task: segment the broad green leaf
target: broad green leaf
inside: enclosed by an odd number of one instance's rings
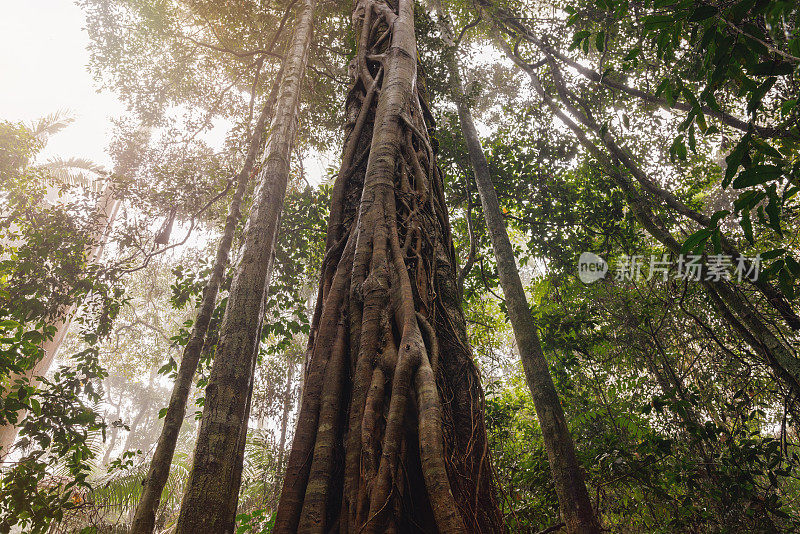
[[[696,8],[694,10],[688,18],[689,22],[699,22],[715,16],[718,12],[717,8],[709,5],[705,5],[701,4]]]
[[[778,179],[781,175],[782,171],[781,167],[774,165],[754,165],[740,173],[733,182],[732,187],[738,189],[749,187]]]

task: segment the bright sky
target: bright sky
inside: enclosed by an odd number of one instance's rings
[[[40,157],[43,162],[53,156],[68,157],[84,157],[110,168],[112,163],[105,151],[112,132],[111,119],[125,114],[125,107],[111,92],[98,93],[96,84],[87,70],[89,55],[86,48],[89,40],[86,32],[82,10],[71,0],[0,0],[0,77],[0,120],[32,122],[39,118],[61,110],[67,111],[76,121],[51,139]],[[304,162],[310,183],[319,183],[330,157],[315,155]],[[221,124],[203,136],[213,146],[221,146],[228,124]]]
[[[83,29],[84,21],[81,9],[69,0],[0,0],[0,72],[0,120],[31,121],[60,110],[65,110],[76,119],[73,124],[52,138],[42,156],[44,160],[55,155],[63,157],[84,157],[109,167],[111,162],[105,151],[111,132],[110,118],[124,114],[124,106],[110,93],[97,93],[95,83],[86,69],[89,57],[87,50],[88,36]]]

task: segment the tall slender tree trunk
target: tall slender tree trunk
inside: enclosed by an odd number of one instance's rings
[[[216,303],[218,292],[227,266],[236,228],[240,219],[241,205],[253,173],[257,156],[262,145],[264,130],[274,105],[278,82],[277,78],[272,91],[262,110],[253,131],[247,155],[241,170],[236,178],[237,186],[231,201],[222,236],[217,251],[211,276],[206,285],[190,338],[185,347],[164,420],[164,424],[146,477],[143,482],[142,495],[137,505],[130,534],[152,534],[155,524],[155,520],[162,493],[167,481],[178,438],[185,414],[187,401],[206,338],[207,333]]]
[[[264,312],[264,305],[278,224],[288,182],[291,145],[295,134],[300,95],[313,29],[315,0],[301,0],[295,18],[295,30],[287,51],[254,202],[244,234],[241,259],[235,271],[205,398],[205,402],[192,469],[186,488],[176,529],[177,534],[214,533],[228,533],[233,531],[252,391],[254,371]]]
[[[107,397],[107,403],[115,408],[114,422],[121,421],[121,405],[123,398],[122,393],[121,393],[117,403],[114,403],[111,394],[111,385],[110,381],[106,380],[104,387]],[[111,453],[116,445],[120,429],[119,424],[112,424],[111,437],[110,442],[106,448],[101,465],[106,466],[109,462]]]
[[[119,427],[113,425],[111,432],[111,438],[109,443],[105,451],[102,461],[101,466],[107,466],[110,460],[111,453],[116,445],[118,437],[119,431]],[[117,414],[117,418],[119,418],[119,414]]]
[[[422,531],[428,533],[503,532],[502,518],[497,504],[483,418],[483,396],[467,342],[442,181],[428,133],[433,126],[424,86],[418,77],[413,1],[358,0],[353,15],[358,50],[349,70],[355,79],[347,100],[347,129],[341,169],[334,185],[326,251],[311,334],[301,407],[274,528],[274,533],[373,533]]]
[[[147,386],[144,389],[144,393],[142,402],[128,429],[128,433],[123,447],[123,451],[128,451],[133,443],[142,422],[146,420],[147,413],[150,411],[151,405],[149,401],[148,395],[152,390],[154,381],[157,374],[157,367],[151,367]]]
[[[566,423],[566,419],[543,352],[536,325],[527,300],[488,165],[463,89],[451,26],[440,4],[437,0],[436,5],[440,20],[440,27],[446,46],[445,58],[449,70],[451,95],[456,104],[461,128],[467,148],[497,264],[500,283],[522,362],[527,384],[531,392],[539,421],[562,516],[568,533],[600,533],[600,528],[589,497],[582,470],[578,462],[573,441]]]

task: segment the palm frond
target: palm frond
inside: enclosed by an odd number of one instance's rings
[[[70,158],[66,159],[58,157],[52,157],[45,163],[37,166],[37,168],[43,170],[47,180],[51,184],[55,186],[82,186],[94,191],[99,192],[102,188],[103,182],[109,173],[104,167],[90,160],[83,158]]]
[[[46,142],[48,137],[57,133],[65,128],[75,120],[66,110],[60,110],[43,117],[31,124],[31,130],[34,136],[41,142]]]

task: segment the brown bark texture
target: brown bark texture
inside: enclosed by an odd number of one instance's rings
[[[301,405],[274,529],[274,533],[376,533],[393,532],[464,533],[503,532],[483,419],[483,395],[468,344],[441,176],[429,135],[433,124],[422,80],[417,77],[417,57],[412,0],[399,0],[396,5],[379,0],[358,0],[352,13],[358,49],[349,69],[354,81],[346,102],[346,133],[341,167],[332,194],[332,207],[317,303],[310,335]]]
[[[240,261],[236,268],[220,332],[214,361],[205,394],[204,408],[191,472],[185,491],[175,532],[179,534],[193,534],[201,532],[220,534],[233,532],[255,369],[275,241],[288,182],[291,148],[296,129],[300,96],[313,30],[316,0],[302,0],[296,9],[294,33],[287,49],[276,101],[253,205],[244,234]]]

